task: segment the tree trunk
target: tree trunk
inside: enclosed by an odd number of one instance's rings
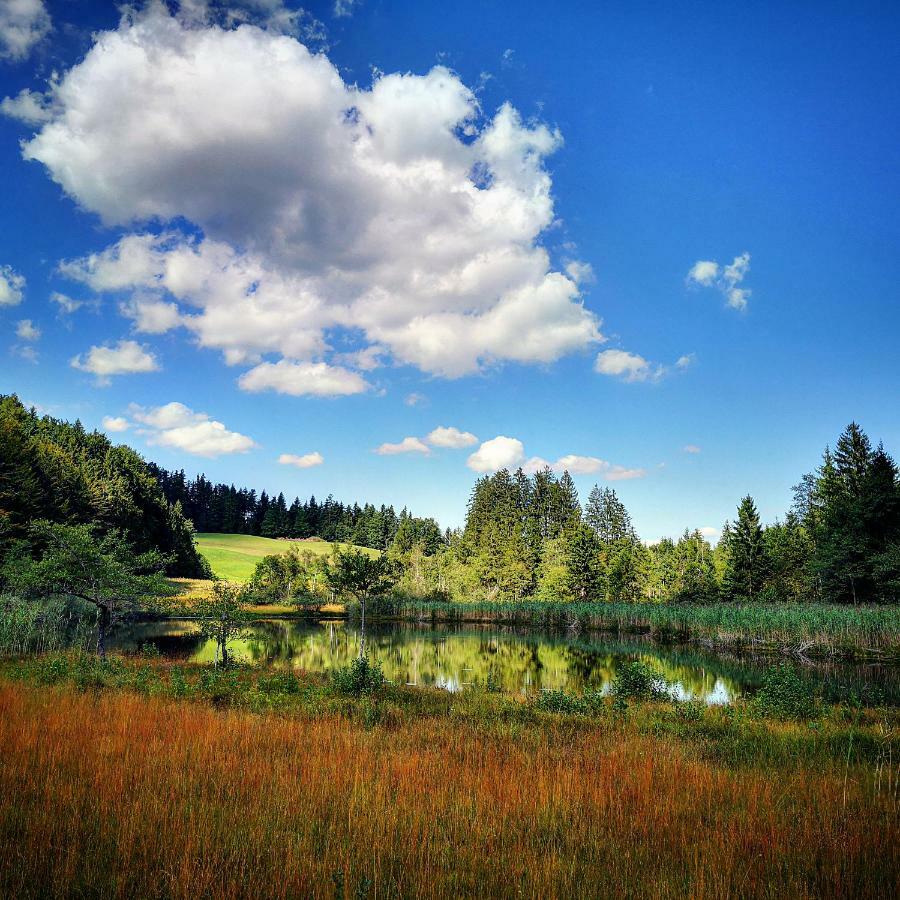
[[[106,655],[106,638],[111,618],[109,610],[103,606],[98,607],[99,612],[98,617],[97,648],[97,653],[101,659],[105,659]]]
[[[361,626],[360,641],[359,658],[362,659],[365,654],[365,641],[366,637],[365,632],[365,622],[366,602],[366,598],[361,598],[360,602],[361,610]]]

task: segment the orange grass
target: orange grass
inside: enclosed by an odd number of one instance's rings
[[[0,897],[333,897],[332,874],[343,869],[351,898],[362,876],[371,879],[370,897],[522,896],[527,897],[896,897],[897,799],[878,788],[872,768],[817,762],[783,771],[731,770],[700,758],[687,746],[621,729],[568,728],[562,723],[523,728],[476,728],[445,717],[368,731],[337,717],[307,721],[231,711],[122,693],[94,694],[0,682]]]

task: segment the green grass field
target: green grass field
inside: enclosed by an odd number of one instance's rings
[[[317,555],[327,555],[331,553],[333,544],[325,541],[313,541],[295,542],[241,534],[197,533],[195,537],[198,550],[208,561],[214,574],[221,579],[242,583],[249,581],[258,563],[264,556],[286,552],[292,546],[296,546],[302,551],[308,551]],[[376,551],[361,547],[365,552],[375,555]]]

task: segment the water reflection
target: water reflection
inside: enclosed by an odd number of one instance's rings
[[[604,634],[579,635],[492,626],[436,626],[393,625],[367,628],[366,644],[369,654],[380,662],[387,678],[397,684],[434,686],[455,692],[490,683],[509,693],[527,694],[542,689],[561,689],[577,693],[587,688],[608,692],[619,667],[626,661],[641,659],[660,671],[672,685],[672,694],[680,699],[699,699],[711,704],[727,703],[756,687],[772,659],[732,656],[686,647],[663,647],[642,639],[623,641]],[[347,665],[359,652],[360,633],[351,623],[277,620],[256,621],[248,630],[245,638],[228,645],[233,657],[254,664],[320,672]],[[900,699],[900,671],[896,667],[833,664],[800,666],[805,676],[816,682],[829,699],[839,700],[850,694],[895,703]],[[200,637],[195,623],[185,619],[136,624],[120,634],[114,642],[119,649],[132,650],[149,641],[166,657],[193,662],[214,662],[215,644]]]

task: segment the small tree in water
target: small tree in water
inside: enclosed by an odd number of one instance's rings
[[[224,582],[215,582],[213,586],[213,597],[200,603],[197,608],[198,615],[202,616],[200,623],[200,632],[204,638],[216,641],[217,651],[217,659],[221,659],[223,666],[227,666],[229,662],[228,653],[228,644],[242,635],[249,617],[241,605],[242,589],[237,585]]]
[[[105,658],[107,637],[117,624],[139,612],[154,608],[174,591],[162,572],[168,560],[155,550],[136,555],[118,531],[99,536],[90,525],[63,525],[40,521],[33,524],[29,531],[29,543],[38,556],[32,557],[24,545],[9,555],[3,571],[4,580],[12,592],[38,602],[56,596],[76,598],[94,607],[97,614],[97,653]]]
[[[361,626],[360,657],[364,656],[365,644],[365,623],[367,606],[370,601],[385,596],[394,586],[398,577],[396,563],[384,554],[373,557],[354,547],[345,551],[336,548],[326,573],[329,584],[338,596],[349,597],[359,603],[361,614]]]

